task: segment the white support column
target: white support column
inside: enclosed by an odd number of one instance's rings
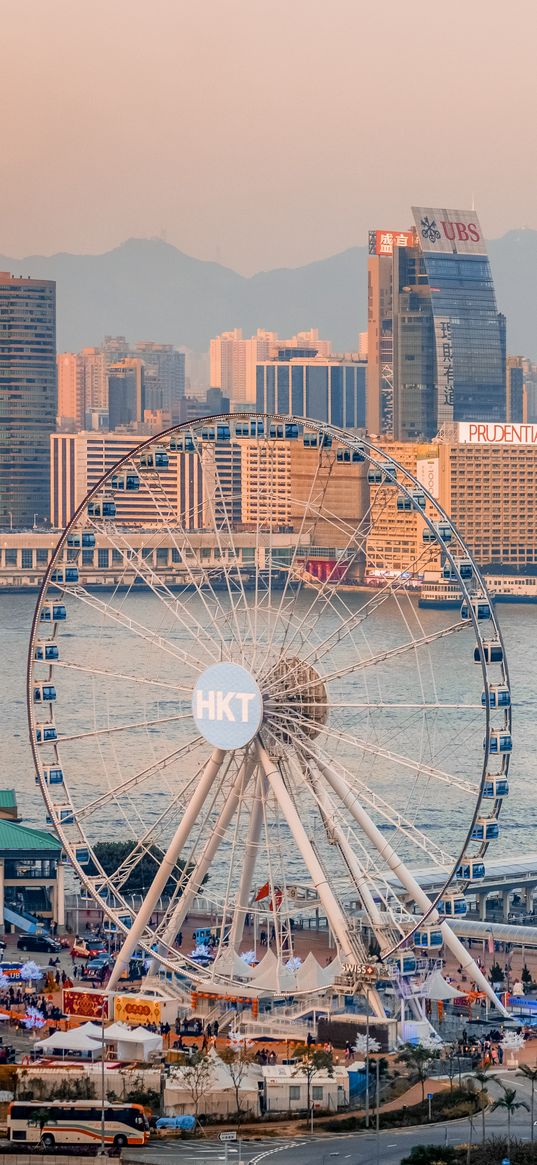
[[[263,821],[263,800],[267,783],[262,773],[258,771],[256,779],[255,792],[247,835],[237,901],[230,931],[229,946],[237,952],[243,937],[245,920],[248,909],[248,903],[255,867],[259,842]]]
[[[126,935],[122,947],[117,956],[108,985],[108,991],[113,991],[123,971],[128,968],[129,961],[150,919],[154,909],[175,867],[182,849],[187,840],[215,779],[225,755],[222,750],[215,749],[207,764],[180,823],[170,843],[160,866],[141,906],[133,921],[133,925]]]
[[[507,1017],[508,1013],[497,997],[488,981],[477,966],[474,960],[451,929],[446,921],[441,921],[436,909],[432,910],[430,900],[413,876],[376,826],[346,781],[329,765],[316,757],[316,763],[336,793],[377,850],[380,855],[424,914],[428,912],[428,925],[439,925],[443,935],[444,941],[475,983],[479,990],[484,992],[498,1010]]]
[[[162,937],[162,943],[172,944],[181,927],[194,899],[200,888],[229,825],[237,810],[243,793],[250,779],[254,762],[250,760],[244,760],[239,769],[232,788],[200,856],[197,861],[191,874],[186,888],[178,901]]]
[[[327,877],[314,851],[293,801],[288,792],[278,767],[268,754],[262,745],[258,743],[258,752],[260,763],[292,833],[297,846],[311,877],[313,885],[316,890],[338,943],[343,962],[350,960],[355,961],[355,956],[347,924],[341,908],[330,888]]]
[[[56,891],[54,920],[60,933],[65,929],[65,900],[64,877],[64,866],[62,862],[58,862],[56,869]]]

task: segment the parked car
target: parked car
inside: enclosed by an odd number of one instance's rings
[[[90,960],[82,970],[82,978],[96,978],[101,977],[106,970],[112,967],[114,961],[111,956],[104,954]]]
[[[43,951],[56,954],[60,952],[62,948],[60,942],[51,936],[44,934],[22,934],[17,941],[17,949],[24,951]]]

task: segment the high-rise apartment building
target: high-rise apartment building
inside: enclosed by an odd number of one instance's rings
[[[368,328],[369,365],[368,388],[368,430],[404,440],[429,440],[443,425],[466,420],[506,420],[506,368],[505,319],[497,310],[492,276],[480,224],[475,212],[421,207],[412,209],[415,225],[411,232],[370,232]]]
[[[331,342],[319,338],[317,328],[298,333],[289,340],[280,340],[277,333],[258,329],[255,336],[245,339],[241,329],[235,329],[212,339],[210,343],[210,370],[211,386],[220,388],[233,401],[253,404],[256,400],[256,367],[258,363],[276,355],[278,349],[292,349],[307,350],[310,355],[330,356],[331,350]]]
[[[286,348],[279,350],[278,357],[257,364],[257,410],[262,412],[288,414],[324,421],[343,428],[364,428],[366,415],[366,384],[367,362],[352,358],[311,356],[305,354],[299,355],[299,349]]]
[[[180,402],[185,395],[185,354],[169,344],[162,344],[149,341],[140,341],[134,345],[133,355],[143,361],[145,386],[145,408],[153,410],[161,410],[170,415],[172,422],[180,420]]]
[[[57,408],[56,352],[56,284],[52,281],[14,277],[6,272],[0,272],[0,524],[16,527],[30,525],[47,520],[50,479],[50,433],[55,429]]]
[[[76,430],[85,427],[86,405],[83,360],[79,355],[74,353],[60,353],[57,357],[57,384],[58,388],[57,409],[57,421],[59,429],[68,428]]]
[[[507,380],[506,391],[506,420],[512,422],[519,423],[528,418],[524,415],[527,408],[525,400],[524,365],[524,359],[520,356],[507,356],[506,371]]]

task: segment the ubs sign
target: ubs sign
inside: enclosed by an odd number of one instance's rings
[[[413,207],[412,209],[420,244],[422,251],[427,252],[486,254],[486,248],[478,218],[475,211],[422,207]]]
[[[260,690],[252,675],[240,665],[223,662],[208,667],[198,679],[193,691],[192,702],[193,717],[199,731],[210,744],[224,750],[230,750],[243,747],[255,736],[261,724],[263,712],[263,704]]]

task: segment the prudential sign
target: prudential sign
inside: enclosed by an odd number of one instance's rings
[[[209,743],[223,750],[233,750],[244,746],[255,736],[261,724],[263,709],[261,692],[252,675],[240,665],[224,662],[209,666],[199,677],[193,690],[192,709],[194,720],[199,731]]]

